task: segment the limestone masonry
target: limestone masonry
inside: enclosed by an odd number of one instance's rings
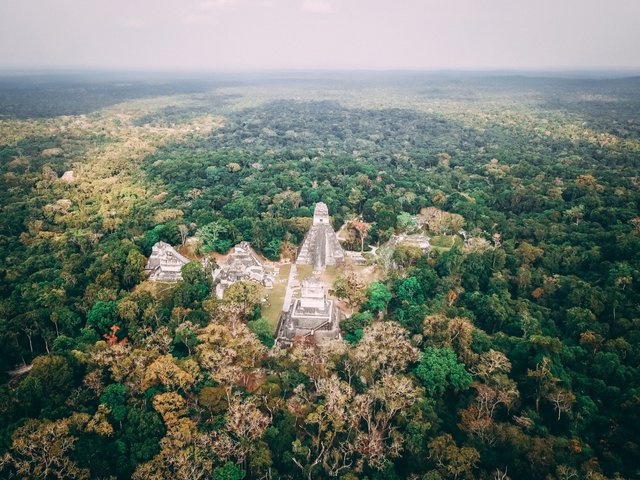
[[[250,246],[248,242],[244,241],[235,246],[233,251],[222,265],[213,273],[213,280],[216,285],[216,294],[218,298],[223,298],[224,292],[230,285],[236,282],[247,280],[254,281],[263,285],[267,288],[272,288],[275,281],[275,277],[273,272],[268,271]]]
[[[345,255],[343,250],[331,225],[327,206],[323,201],[316,204],[314,212],[313,223],[309,231],[305,237],[298,253],[296,263],[304,265],[313,265],[316,271],[324,270],[327,265],[334,265],[344,263]]]
[[[279,345],[285,346],[291,343],[295,337],[312,337],[315,342],[323,340],[340,338],[338,314],[333,299],[328,298],[324,286],[320,280],[313,278],[303,280],[300,298],[296,299],[291,311],[284,313],[278,339]]]
[[[152,248],[152,253],[144,270],[148,272],[150,280],[162,282],[176,282],[182,279],[181,272],[182,267],[187,264],[190,260],[177,252],[172,246],[164,242],[158,242]]]

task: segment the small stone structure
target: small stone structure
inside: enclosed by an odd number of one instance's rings
[[[348,258],[353,265],[366,265],[366,259],[363,254],[362,252],[352,251],[345,251],[346,258]]]
[[[233,251],[228,257],[213,274],[213,281],[216,286],[216,294],[218,298],[223,298],[224,292],[230,285],[236,282],[247,280],[254,281],[261,284],[267,288],[273,288],[275,281],[275,276],[273,272],[269,272],[252,249],[247,241],[240,243],[234,247]]]
[[[158,242],[152,248],[152,253],[145,267],[145,271],[149,273],[150,280],[162,282],[176,282],[182,279],[181,270],[183,266],[190,262],[190,260],[177,252],[172,246],[164,242]]]
[[[399,235],[393,235],[389,241],[389,244],[393,246],[398,246],[400,245],[417,247],[425,252],[429,250],[430,246],[429,239],[425,235],[419,234],[403,234]]]
[[[69,183],[74,181],[74,174],[73,170],[68,170],[70,171],[65,171],[61,177],[60,176],[60,181]]]
[[[313,265],[316,271],[322,270],[328,265],[334,265],[344,263],[345,256],[344,252],[330,223],[330,219],[327,204],[320,202],[316,204],[314,211],[313,223],[309,231],[306,235],[300,248],[297,257],[296,264]]]
[[[291,309],[282,313],[276,337],[279,346],[290,346],[295,337],[312,337],[314,341],[318,342],[329,339],[336,339],[340,337],[339,322],[339,316],[334,304],[334,300],[327,297],[324,286],[320,280],[313,278],[303,281],[300,298],[295,299]]]

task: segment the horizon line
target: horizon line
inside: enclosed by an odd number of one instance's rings
[[[610,79],[632,78],[640,76],[640,67],[630,66],[555,67],[465,67],[401,68],[304,68],[223,68],[217,69],[201,68],[142,68],[120,67],[73,67],[47,66],[20,67],[0,66],[0,78],[58,75],[99,75],[124,76],[131,75],[148,76],[187,77],[181,79],[188,80],[192,77],[231,76],[255,76],[298,75],[302,76],[341,75],[448,75],[484,75],[545,77],[543,76],[594,77],[599,80]]]
[[[292,66],[272,67],[222,67],[218,68],[208,67],[142,67],[120,66],[79,66],[33,65],[29,66],[13,65],[0,65],[0,72],[5,71],[78,71],[99,72],[106,71],[129,72],[164,72],[215,73],[275,72],[444,72],[452,71],[477,72],[506,71],[570,72],[583,71],[640,71],[640,66],[626,65],[556,66],[444,66],[422,67],[400,66],[395,67],[371,66],[343,67],[337,66],[315,67],[296,67]]]

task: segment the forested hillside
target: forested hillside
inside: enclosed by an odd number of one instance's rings
[[[83,77],[0,81],[0,472],[1,478],[270,479],[640,479],[640,78],[605,79],[416,74],[199,79],[97,81]],[[315,202],[327,203],[336,229],[348,230],[355,220],[367,226],[364,253],[377,270],[379,281],[364,282],[347,269],[340,273],[332,294],[346,301],[354,314],[341,322],[343,339],[316,345],[302,340],[289,349],[273,348],[273,327],[262,318],[260,296],[237,288],[220,301],[214,294],[209,271],[197,262],[188,263],[178,284],[154,284],[145,279],[144,265],[157,241],[187,248],[189,238],[200,239],[191,257],[223,253],[244,239],[269,260],[293,255],[308,229]],[[432,239],[429,251],[400,246],[382,255],[392,235],[420,229]],[[355,235],[347,247],[360,251],[361,243]]]

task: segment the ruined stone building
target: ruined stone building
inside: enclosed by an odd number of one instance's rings
[[[295,337],[300,337],[304,338],[311,337],[317,342],[328,339],[335,339],[340,337],[338,312],[332,299],[328,298],[324,287],[321,281],[317,279],[308,279],[303,281],[300,297],[296,299],[289,311],[283,312],[277,334],[278,345],[285,346],[290,345]]]
[[[389,244],[393,246],[400,246],[398,245],[415,247],[420,248],[424,253],[430,249],[430,244],[429,240],[425,235],[419,234],[401,234],[399,235],[393,235],[389,241]]]
[[[74,174],[73,170],[68,170],[70,171],[65,171],[61,177],[60,176],[60,181],[66,182],[69,183],[74,181]]]
[[[145,271],[149,273],[150,280],[162,282],[176,282],[182,279],[181,270],[183,266],[190,262],[190,260],[177,252],[172,246],[164,242],[158,242],[152,248],[152,253],[145,267]]]
[[[213,274],[213,280],[216,287],[216,294],[218,298],[223,298],[224,292],[230,285],[236,282],[247,280],[254,281],[261,284],[267,288],[272,288],[275,281],[275,276],[273,272],[267,270],[263,264],[247,242],[242,242],[234,247],[233,251]]]
[[[299,250],[296,263],[305,265],[313,265],[315,270],[319,271],[323,269],[328,265],[334,265],[344,263],[345,256],[344,252],[330,223],[330,219],[327,204],[320,202],[316,204],[314,211],[313,223],[308,233],[307,233]]]

